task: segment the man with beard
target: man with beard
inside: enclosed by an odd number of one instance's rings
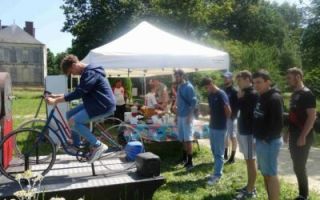
[[[177,122],[179,139],[183,144],[183,154],[182,161],[187,171],[191,170],[193,168],[192,153],[192,143],[193,139],[192,135],[193,131],[193,120],[194,116],[193,115],[195,107],[197,100],[195,93],[194,87],[187,79],[185,74],[183,70],[179,69],[174,72],[175,79],[178,86],[177,93],[177,101],[176,105],[177,115]]]
[[[316,117],[316,99],[310,89],[304,86],[303,79],[303,73],[301,69],[297,68],[290,68],[287,72],[287,83],[294,91],[291,97],[290,105],[289,118],[289,132],[284,137],[284,141],[288,142],[289,139],[289,148],[293,164],[294,171],[296,175],[298,183],[299,191],[299,195],[295,200],[304,200],[308,199],[309,192],[308,183],[308,179],[306,169],[306,165],[310,149],[313,142],[313,127]]]

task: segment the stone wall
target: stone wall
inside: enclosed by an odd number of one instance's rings
[[[44,77],[46,74],[45,47],[44,45],[26,44],[16,44],[0,43],[0,71],[9,72],[11,76],[13,85],[43,85],[44,81]]]

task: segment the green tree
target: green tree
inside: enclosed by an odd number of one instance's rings
[[[55,75],[56,73],[55,58],[54,54],[51,52],[49,48],[47,48],[47,69],[48,75]]]
[[[112,40],[129,30],[131,23],[132,17],[140,7],[141,1],[135,0],[65,0],[62,8],[66,17],[66,20],[64,24],[63,30],[71,33],[75,38],[72,42],[72,47],[71,52],[76,54],[81,59],[92,49]]]
[[[320,97],[320,68],[314,68],[306,73],[304,78],[306,86],[312,90],[317,97]]]
[[[251,3],[241,4],[235,4],[233,13],[228,21],[228,27],[231,38],[247,43],[256,42],[262,42],[268,45],[280,47],[283,45],[285,36],[287,32],[287,27],[281,15],[274,9],[270,3],[263,1],[252,1]]]
[[[57,70],[57,73],[55,74],[62,74],[62,72],[60,68],[60,64],[62,60],[68,53],[66,52],[60,52],[62,53],[57,53],[54,60],[54,64]]]
[[[301,45],[303,57],[303,68],[309,70],[310,70],[316,67],[320,67],[320,55],[319,57],[320,51],[320,19],[320,0],[313,0],[311,4],[311,10],[310,8],[311,15],[312,17],[308,20],[308,24],[303,33],[302,38],[302,45]]]

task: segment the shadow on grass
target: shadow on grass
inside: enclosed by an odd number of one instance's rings
[[[194,180],[176,181],[173,181],[167,182],[163,189],[167,189],[171,191],[173,193],[181,193],[183,192],[188,193],[195,192],[198,188],[199,187],[205,187],[207,182],[207,178],[203,178]]]
[[[202,163],[197,165],[196,166],[195,164],[193,169],[189,171],[183,170],[185,171],[180,171],[173,173],[175,176],[183,176],[189,174],[195,174],[199,172],[207,172],[208,170],[208,173],[212,171],[212,168],[213,164],[211,163]],[[183,168],[183,166],[180,167]]]
[[[233,197],[229,194],[220,194],[215,196],[209,195],[204,197],[202,200],[231,200],[232,198]]]

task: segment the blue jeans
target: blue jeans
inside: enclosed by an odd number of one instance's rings
[[[89,115],[85,109],[83,104],[80,104],[66,113],[66,116],[68,121],[72,118],[75,122],[71,125],[71,129],[74,130],[72,134],[73,141],[75,146],[79,146],[80,142],[80,137],[78,134],[82,136],[93,146],[98,146],[100,145],[100,141],[93,135],[87,125],[90,121]],[[74,133],[75,132],[79,134]]]
[[[214,157],[214,173],[213,175],[217,177],[221,177],[224,163],[223,159],[224,153],[225,144],[224,141],[226,134],[226,129],[222,130],[212,129],[210,127],[210,133],[209,135],[212,153]]]

